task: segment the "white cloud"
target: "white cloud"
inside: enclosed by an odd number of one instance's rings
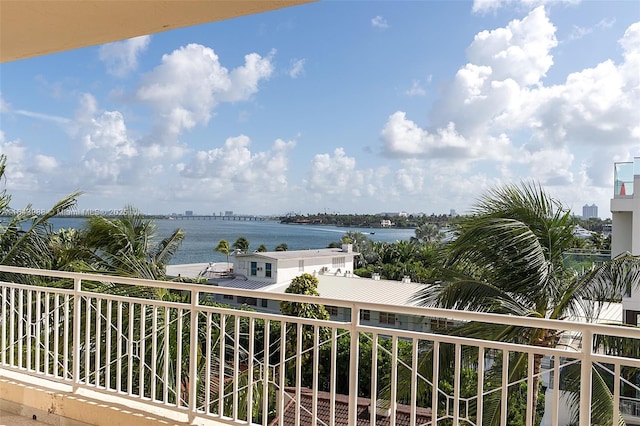
[[[538,90],[529,94],[528,103],[536,107],[530,111],[529,121],[534,132],[534,141],[545,146],[551,144],[570,144],[583,149],[601,146],[604,140],[610,146],[631,146],[640,142],[638,127],[640,120],[640,94],[636,89],[640,84],[640,23],[635,23],[628,28],[619,42],[624,51],[624,62],[618,65],[609,59],[593,67],[569,74],[564,84]]]
[[[615,24],[616,20],[615,18],[604,18],[596,24],[597,27],[603,29],[611,28]]]
[[[3,154],[7,156],[7,164],[13,163],[17,164],[23,162],[26,158],[27,146],[22,142],[20,140],[6,141],[3,133],[0,142],[0,154]]]
[[[383,181],[388,172],[387,168],[371,169],[356,169],[356,158],[347,156],[344,148],[336,148],[332,154],[316,154],[312,161],[307,187],[316,199],[326,197],[334,203],[352,203],[356,199],[364,196],[377,198],[384,196],[384,188]]]
[[[0,91],[0,113],[8,113],[11,111],[11,107],[9,103],[5,101],[3,97],[2,98],[2,94]]]
[[[200,45],[189,45],[164,56],[161,64],[144,77],[135,95],[138,101],[149,105],[153,114],[153,128],[141,136],[132,134],[122,111],[102,109],[93,95],[88,93],[81,94],[75,116],[71,119],[21,110],[15,112],[29,117],[56,122],[69,132],[71,140],[68,158],[64,160],[39,153],[27,153],[26,145],[19,142],[4,143],[3,150],[11,155],[13,170],[19,171],[20,184],[13,188],[37,187],[53,189],[57,184],[79,188],[97,198],[117,197],[108,204],[138,200],[167,198],[167,187],[164,183],[167,174],[183,168],[183,173],[170,182],[177,190],[197,180],[195,187],[201,189],[203,184],[231,188],[232,192],[224,192],[228,197],[235,190],[261,189],[260,194],[283,190],[286,186],[288,154],[296,142],[276,141],[270,151],[251,154],[241,139],[228,142],[224,147],[208,152],[200,152],[188,165],[182,164],[189,149],[177,139],[181,132],[207,123],[216,105],[220,103],[247,100],[258,91],[259,83],[269,78],[273,71],[271,56],[264,58],[254,53],[245,56],[244,65],[228,70],[221,65],[213,50]],[[223,178],[197,175],[208,157],[217,159],[210,171],[214,174],[220,168]],[[198,198],[193,189],[187,188],[180,196]]]
[[[47,155],[30,148],[32,144],[28,141],[15,140],[5,141],[4,133],[0,139],[0,153],[5,154],[8,160],[7,176],[7,187],[12,190],[28,191],[41,190],[46,194],[33,201],[44,203],[47,198],[55,197],[54,194],[69,191],[69,186],[92,188],[94,184],[100,180],[95,174],[100,172],[99,168],[115,160],[114,168],[121,167],[119,157],[111,158],[111,152],[106,151],[95,153],[95,139],[100,140],[110,133],[110,129],[100,128],[99,120],[95,120],[91,113],[96,113],[97,108],[95,100],[91,95],[86,94],[81,96],[81,106],[79,110],[85,114],[72,119],[22,110],[15,110],[16,114],[58,124],[70,133],[75,140],[73,149],[66,150],[76,157],[68,160],[66,164],[55,156]],[[87,155],[94,155],[97,159],[93,164],[82,163]],[[109,145],[110,141],[105,144]]]
[[[510,180],[515,175],[530,176],[551,187],[596,185],[604,187],[610,185],[612,164],[598,165],[602,157],[628,159],[640,144],[640,93],[636,90],[640,85],[640,23],[631,24],[619,41],[624,59],[620,64],[607,59],[595,66],[569,74],[564,83],[545,87],[544,77],[553,64],[552,50],[557,44],[554,27],[543,8],[538,7],[521,20],[514,20],[505,27],[479,33],[466,51],[470,61],[459,69],[451,83],[444,88],[441,98],[432,108],[430,126],[421,127],[401,110],[391,114],[381,132],[383,154],[405,159],[418,158],[433,163],[439,159],[455,160],[456,167],[466,167],[470,171],[479,164],[490,159],[501,177]],[[420,176],[415,170],[408,174],[403,168],[396,173],[396,187],[410,190],[417,187],[412,177]]]
[[[47,121],[49,121],[60,124],[68,124],[72,121],[65,117],[56,116],[52,115],[39,113],[31,111],[21,110],[16,110],[15,112],[16,114]]]
[[[526,110],[532,108],[528,94],[544,84],[542,80],[553,63],[551,49],[557,45],[555,30],[542,7],[537,7],[521,20],[513,20],[505,27],[478,33],[466,51],[470,62],[458,70],[454,79],[446,87],[442,97],[436,103],[431,112],[432,126],[443,127],[454,121],[458,131],[466,137],[481,135],[493,127],[495,131],[501,132],[517,125]]]
[[[107,44],[101,46],[99,50],[99,57],[105,64],[109,73],[120,78],[124,77],[137,69],[139,55],[145,51],[150,43],[151,37],[147,35]]]
[[[295,79],[297,78],[304,73],[304,67],[306,60],[304,59],[295,59],[291,61],[291,63],[290,68],[288,73],[291,78]]]
[[[549,51],[558,44],[555,34],[556,29],[549,19],[543,7],[537,7],[521,20],[513,20],[505,27],[490,31],[482,31],[475,36],[474,40],[467,50],[467,57],[473,65],[490,67],[491,80],[504,80],[508,78],[512,79],[519,84],[528,86],[539,83],[553,63],[553,59]]]
[[[385,29],[389,28],[389,25],[386,19],[379,15],[371,19],[371,25],[375,28]]]
[[[582,27],[574,25],[571,34],[569,35],[569,39],[572,40],[578,40],[589,34],[593,32],[593,28]]]
[[[412,87],[404,92],[409,96],[422,96],[426,95],[426,90],[423,88],[418,80],[413,80]]]
[[[274,68],[272,63],[272,59],[275,54],[275,50],[272,50],[268,56],[264,58],[255,52],[244,56],[245,65],[239,67],[232,70],[229,74],[230,86],[219,94],[222,101],[234,102],[247,100],[258,91],[258,85],[261,80],[268,80],[272,75]]]
[[[137,142],[129,135],[123,114],[118,111],[103,111],[99,109],[97,102],[91,94],[83,94],[80,98],[80,106],[77,111],[74,124],[71,130],[74,146],[72,151],[75,156],[73,161],[79,163],[76,173],[68,178],[84,188],[91,188],[96,185],[122,184],[126,186],[136,184],[141,176],[148,170],[137,146]]]
[[[258,91],[259,82],[268,79],[273,73],[272,53],[264,58],[256,53],[245,55],[245,64],[230,71],[221,65],[218,57],[212,49],[198,44],[190,44],[163,56],[161,64],[145,76],[136,94],[138,100],[151,106],[156,112],[156,128],[152,137],[157,143],[174,144],[179,134],[184,130],[192,129],[197,124],[206,126],[216,105],[221,102],[234,102],[247,100]]]
[[[551,3],[564,3],[572,5],[578,4],[582,0],[474,0],[472,10],[475,13],[484,13],[493,12],[502,7],[514,4],[519,5],[525,8],[530,8]]]
[[[394,180],[394,187],[396,191],[405,194],[411,194],[413,195],[422,193],[424,190],[424,186],[426,175],[426,171],[421,163],[415,160],[407,160],[403,162],[403,167],[396,170],[393,178]]]
[[[50,173],[57,170],[60,166],[60,164],[56,158],[39,154],[34,157],[34,162],[35,166],[39,172]]]
[[[3,178],[5,180],[4,184],[13,191],[31,191],[39,189],[38,180],[38,170],[29,167],[30,157],[27,144],[20,140],[6,140],[3,132],[0,136],[0,154],[5,155],[7,159],[5,173]],[[15,202],[10,207],[16,208]]]
[[[276,140],[269,151],[252,153],[249,148],[251,143],[250,138],[244,135],[226,139],[223,146],[206,151],[198,151],[188,164],[180,164],[177,168],[182,176],[192,181],[197,180],[211,191],[212,197],[250,192],[254,196],[277,192],[285,190],[287,186],[288,152],[295,147],[295,141]]]
[[[557,149],[547,149],[529,153],[523,151],[523,160],[527,165],[529,169],[529,176],[534,176],[539,181],[551,186],[560,186],[571,185],[574,181],[574,176],[571,170],[575,156],[565,147]]]
[[[473,159],[500,158],[505,159],[510,158],[511,144],[508,138],[503,133],[497,137],[475,138],[466,138],[458,132],[454,123],[450,122],[447,126],[437,129],[432,133],[407,118],[405,112],[399,111],[390,116],[381,133],[384,151],[389,155],[405,158],[418,156],[425,158],[440,158]]]
[[[572,41],[578,40],[592,33],[596,29],[604,30],[610,28],[615,24],[616,20],[604,18],[591,27],[583,27],[574,25],[572,31],[569,35],[568,39]]]

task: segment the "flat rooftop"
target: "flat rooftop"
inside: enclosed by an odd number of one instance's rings
[[[322,249],[296,250],[288,251],[255,252],[251,253],[237,254],[236,258],[251,257],[261,257],[266,259],[283,260],[301,259],[334,257],[340,255],[359,255],[360,253],[352,251],[345,251],[341,248],[324,248]]]

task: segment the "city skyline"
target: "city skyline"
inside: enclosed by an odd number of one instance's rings
[[[8,156],[6,188],[13,196],[11,207],[45,209],[75,189],[83,191],[78,207],[87,210],[112,210],[131,205],[149,214],[188,210],[214,212],[221,203],[229,210],[251,214],[281,215],[287,213],[408,211],[428,214],[467,213],[475,200],[492,186],[534,179],[578,216],[585,201],[600,206],[600,217],[610,217],[609,200],[613,195],[613,163],[640,155],[640,7],[635,2],[519,2],[320,2],[0,65],[0,152]]]

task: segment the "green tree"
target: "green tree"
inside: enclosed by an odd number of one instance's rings
[[[341,239],[341,244],[351,244],[354,251],[360,254],[356,259],[356,267],[360,268],[364,267],[380,259],[375,254],[374,249],[373,251],[374,242],[362,232],[356,231],[350,231],[345,233]],[[342,246],[336,244],[336,248]]]
[[[175,230],[171,235],[157,242],[157,226],[155,222],[144,217],[141,212],[131,206],[127,206],[123,215],[115,218],[99,216],[93,216],[88,219],[85,226],[81,231],[80,242],[85,251],[75,255],[81,257],[71,264],[74,269],[87,272],[101,272],[133,277],[162,280],[166,279],[166,266],[179,247],[184,237],[184,232],[180,229]],[[51,241],[55,245],[60,240],[68,237],[61,233]],[[71,247],[72,255],[77,248]],[[67,251],[66,256],[71,255]]]
[[[604,303],[617,300],[629,286],[637,286],[640,281],[640,259],[627,254],[580,274],[564,265],[563,253],[574,246],[573,223],[570,212],[533,182],[495,188],[479,199],[471,216],[464,218],[454,226],[458,235],[447,249],[439,281],[427,286],[415,296],[421,305],[453,309],[482,311],[537,318],[561,319],[574,315],[584,316],[589,320],[596,319]],[[462,336],[519,343],[543,347],[556,347],[561,330],[525,328],[507,325],[466,323],[451,332]],[[604,424],[611,411],[611,394],[607,386],[593,386],[593,400],[608,401],[608,414],[601,404],[594,406],[593,422]],[[509,373],[510,383],[525,376],[527,363],[526,355],[522,354],[513,363]],[[534,385],[537,390],[542,355],[535,355],[534,360]],[[499,417],[499,413],[486,409],[483,424],[491,425]],[[534,407],[538,402],[534,396]],[[594,377],[599,373],[594,369]]]
[[[257,249],[256,251],[259,252],[266,252],[268,251],[267,247],[263,244],[261,244]]]
[[[218,252],[226,255],[227,265],[228,268],[229,260],[229,256],[231,249],[229,244],[227,240],[223,239],[218,242],[218,244],[214,249],[215,252]]]
[[[418,241],[422,242],[426,242],[428,243],[437,240],[439,233],[438,227],[436,225],[429,223],[424,223],[415,229],[415,237]]]
[[[72,264],[82,259],[86,259],[91,257],[90,252],[83,246],[82,233],[76,229],[72,228],[61,228],[49,236],[48,242],[53,258],[53,262],[52,269],[57,270],[61,270],[70,269]]]
[[[329,315],[324,306],[310,303],[281,301],[280,306],[281,312],[286,315],[327,320],[329,319]],[[285,293],[312,296],[319,296],[317,288],[319,282],[317,278],[311,274],[305,273],[293,279],[285,291]]]
[[[232,248],[239,251],[243,253],[247,253],[249,250],[250,244],[248,240],[244,237],[238,237],[234,243],[233,242]]]
[[[282,243],[275,247],[275,251],[287,251],[288,249],[288,245],[286,243]]]
[[[46,269],[52,269],[55,265],[55,259],[48,243],[50,236],[53,232],[49,220],[64,211],[74,207],[81,192],[74,192],[56,203],[51,209],[41,215],[37,215],[30,204],[20,210],[14,210],[10,208],[11,197],[4,187],[0,193],[0,212],[8,217],[6,221],[0,222],[0,264],[6,265]],[[8,274],[2,274],[5,278],[13,280],[14,282],[31,283],[37,278],[22,275]],[[0,180],[6,183],[5,177],[7,157],[0,153]]]
[[[310,350],[314,344],[314,326],[304,324],[301,328],[301,334],[297,334],[295,326],[288,329],[286,347],[285,349],[289,358],[295,356],[297,344],[301,344],[302,349],[301,362],[302,378],[307,385],[311,385],[312,370],[313,368],[311,362],[312,351]],[[281,312],[286,315],[307,318],[326,320],[330,318],[329,314],[324,305],[305,302],[296,302],[280,301],[280,308]],[[317,289],[319,281],[316,277],[307,273],[305,273],[293,279],[284,293],[311,296],[320,296]],[[296,373],[294,360],[287,368],[287,379],[289,383],[295,383]],[[328,338],[329,332],[326,327],[322,327],[318,330],[320,341],[325,342]]]

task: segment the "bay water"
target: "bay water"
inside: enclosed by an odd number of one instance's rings
[[[289,250],[299,250],[325,248],[332,242],[338,242],[347,231],[360,231],[373,241],[392,242],[400,240],[408,240],[415,235],[414,229],[378,228],[353,228],[317,225],[302,225],[282,224],[276,221],[254,221],[194,219],[154,219],[157,226],[158,242],[179,228],[184,231],[185,237],[179,249],[169,264],[182,264],[226,261],[226,256],[213,250],[220,240],[225,238],[231,246],[240,236],[246,238],[250,244],[250,251],[257,249],[262,243],[272,252],[278,244],[286,243]],[[78,218],[56,218],[51,221],[54,229],[65,228],[82,228],[86,219]]]

